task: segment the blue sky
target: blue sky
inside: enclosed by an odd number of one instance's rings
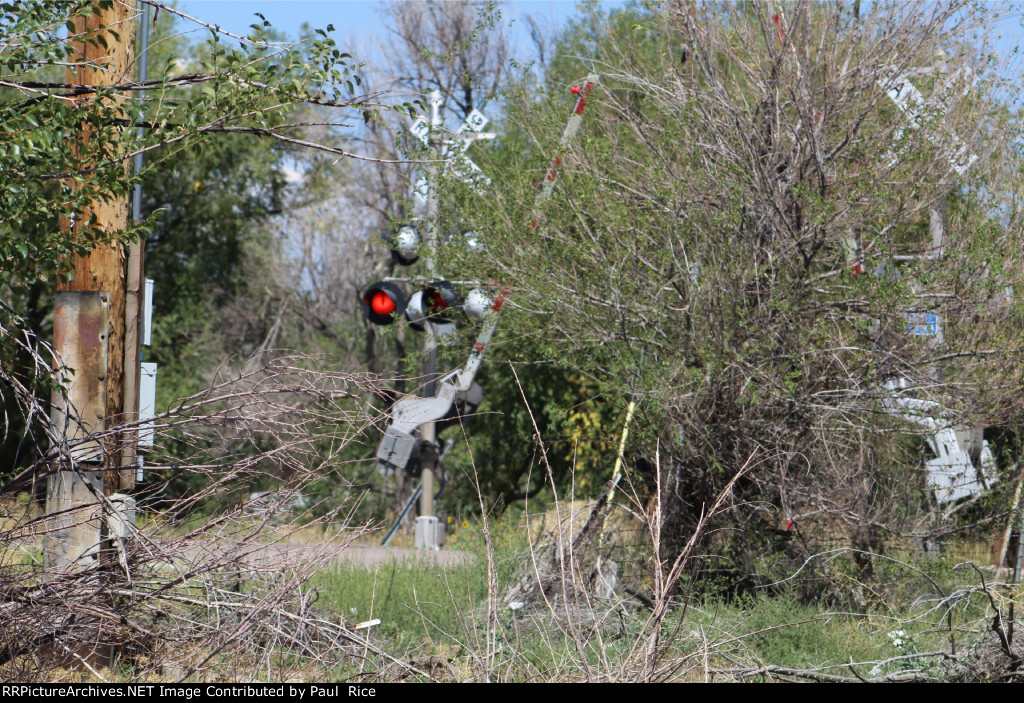
[[[244,35],[248,33],[250,24],[258,20],[253,13],[260,12],[276,28],[283,31],[291,37],[296,37],[302,24],[307,23],[319,29],[333,23],[339,38],[371,38],[379,36],[380,22],[378,12],[382,6],[410,0],[178,0],[178,10],[235,34]],[[533,15],[543,27],[557,28],[577,11],[577,2],[573,0],[515,0],[498,3],[506,25],[510,26],[514,38],[526,15]],[[623,5],[623,0],[600,0],[597,4],[606,9]]]

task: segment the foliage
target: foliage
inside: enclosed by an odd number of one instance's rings
[[[89,569],[52,578],[29,559],[2,560],[0,591],[16,595],[6,616],[36,629],[1,628],[0,662],[19,678],[39,677],[38,637],[67,646],[130,643],[141,655],[128,676],[139,679],[165,665],[183,677],[251,673],[493,680],[657,681],[791,677],[826,681],[1016,678],[1023,661],[1013,640],[1014,594],[962,565],[903,556],[969,525],[990,525],[1009,498],[1008,481],[983,499],[936,507],[921,469],[924,432],[892,411],[893,397],[936,402],[956,426],[986,428],[1005,470],[1019,452],[1020,369],[1005,362],[1021,349],[1020,259],[1017,126],[984,37],[987,8],[953,0],[932,5],[632,5],[606,15],[591,7],[560,36],[540,89],[529,72],[506,94],[497,143],[473,145],[469,152],[494,182],[484,196],[452,178],[440,183],[443,274],[511,286],[512,296],[481,381],[489,391],[476,419],[449,429],[448,486],[438,505],[461,525],[449,542],[476,559],[440,577],[421,563],[370,572],[336,564],[325,547],[271,549],[262,541],[271,523],[285,522],[272,539],[300,541],[307,522],[349,541],[407,495],[410,482],[377,475],[371,457],[381,421],[373,408],[414,384],[421,362],[402,322],[381,333],[359,324],[355,292],[370,277],[395,273],[376,232],[420,214],[405,193],[415,166],[392,164],[403,129],[325,32],[312,31],[301,46],[282,45],[264,22],[236,44],[217,31],[198,49],[166,41],[141,119],[124,106],[138,84],[114,85],[84,103],[54,71],[70,54],[64,29],[77,3],[0,3],[4,63],[0,164],[13,175],[0,190],[4,293],[28,314],[0,307],[0,390],[27,429],[10,431],[23,466],[0,493],[25,490],[54,463],[43,404],[50,388],[48,351],[37,341],[50,288],[71,258],[105,239],[146,235],[158,294],[155,358],[162,363],[161,430],[148,465],[135,540],[103,550],[101,584]],[[489,5],[475,18],[462,5],[433,3],[393,12],[400,79],[416,90],[435,83],[461,116],[490,99],[501,79],[503,48],[486,42],[498,19]],[[562,497],[606,495],[626,404],[638,404],[618,492],[581,511],[585,522],[530,546],[503,508],[521,497],[563,511]],[[141,179],[150,220],[123,234],[85,227],[77,240],[59,226],[104,193],[124,193]],[[328,160],[349,154],[335,107],[366,118],[365,146],[378,159],[342,175]],[[929,102],[914,127],[884,93],[885,80],[907,73]],[[568,148],[557,142],[582,77],[600,72],[578,139]],[[563,164],[555,195],[532,226],[536,186],[555,157]],[[7,547],[34,556],[28,509],[0,532]],[[460,319],[460,333],[440,353],[447,364],[461,363],[478,326]],[[941,314],[945,340],[906,334],[910,315]],[[382,615],[379,649],[345,623]],[[458,235],[467,228],[485,233],[485,254],[466,253]],[[982,157],[963,174],[954,172],[962,145]],[[125,160],[146,149],[146,171],[128,176]],[[943,66],[938,48],[980,79]],[[316,356],[284,356],[279,347],[300,347]],[[629,531],[611,517],[612,507],[629,515]],[[72,147],[84,122],[91,140]]]
[[[382,563],[371,567],[358,563],[359,555],[355,554],[319,574],[310,584],[319,590],[318,605],[353,621],[363,621],[379,618],[383,621],[373,632],[387,639],[395,652],[416,652],[427,642],[448,646],[473,636],[473,612],[487,599],[488,583],[486,571],[478,567],[486,561],[486,547],[478,522],[459,524],[449,522],[446,548],[455,550],[462,563],[441,567],[434,559],[424,555],[392,556]],[[495,556],[502,583],[510,580],[527,545],[524,532],[513,519],[495,522]]]
[[[651,680],[696,681],[778,680],[790,677],[814,681],[851,681],[897,677],[920,681],[977,680],[999,677],[1005,662],[988,662],[998,658],[988,630],[993,614],[984,589],[972,584],[969,572],[947,560],[928,562],[885,561],[887,574],[900,583],[900,591],[859,608],[837,607],[821,600],[807,601],[792,583],[730,599],[694,595],[671,598],[659,630]],[[557,599],[529,606],[502,601],[496,612],[488,609],[488,585],[481,565],[488,552],[481,533],[488,529],[498,576],[492,589],[507,595],[521,572],[514,564],[543,562],[544,555],[539,543],[523,544],[523,522],[504,518],[500,521],[474,521],[456,533],[459,546],[474,562],[454,567],[432,567],[420,560],[390,562],[368,568],[352,561],[322,572],[314,580],[319,606],[348,621],[382,620],[371,629],[379,643],[405,660],[431,666],[431,673],[442,681],[640,681],[654,614],[635,599],[624,597],[602,602],[590,594],[577,609],[565,609]],[[364,664],[359,671],[378,680],[400,673],[393,670],[367,672]],[[490,637],[500,646],[500,657],[488,658]],[[1013,593],[1000,590],[1000,607],[1006,610]],[[356,675],[356,662],[341,669],[348,676]],[[937,574],[934,581],[922,576],[923,569]]]
[[[782,574],[761,558],[793,520],[810,540],[779,564],[787,569],[834,536],[869,552],[881,549],[885,535],[938,534],[921,469],[921,431],[891,412],[891,385],[902,384],[905,396],[936,401],[958,427],[1012,427],[1019,416],[1019,368],[1004,362],[1022,347],[1020,302],[1003,291],[1019,282],[1019,226],[1012,203],[1019,163],[998,127],[1009,115],[984,34],[992,15],[968,2],[914,7],[877,3],[865,8],[798,3],[772,14],[767,5],[669,5],[592,14],[566,31],[543,94],[524,83],[508,98],[509,146],[499,143],[480,164],[496,182],[485,199],[452,183],[460,217],[496,240],[485,262],[466,262],[479,280],[504,280],[514,288],[506,332],[539,358],[564,365],[601,385],[602,397],[636,398],[642,410],[631,450],[634,478],[669,504],[662,545],[674,554],[686,545],[703,510],[744,465],[733,499],[743,508],[725,515],[736,574],[773,580]],[[565,152],[556,192],[535,235],[527,231],[533,183],[562,148],[555,141],[575,96],[568,92],[591,69],[602,77],[587,105],[581,136]],[[879,86],[902,72],[912,76],[928,102],[914,130]],[[939,313],[946,332],[944,342],[906,333],[908,314]],[[941,253],[931,241],[936,202],[947,200]],[[981,159],[961,176],[952,169],[972,150]],[[939,48],[955,59],[935,68]],[[952,68],[969,64],[978,82]],[[964,43],[967,30],[977,30],[977,44]]]
[[[388,108],[409,113],[412,103],[386,106],[359,88],[358,66],[321,30],[305,46],[275,43],[266,23],[253,25],[251,36],[227,38],[213,27],[204,48],[155,62],[155,76],[143,84],[127,76],[112,86],[82,88],[82,77],[55,75],[67,64],[89,75],[110,70],[102,59],[76,53],[83,44],[94,49],[132,41],[112,26],[81,35],[81,18],[112,7],[110,0],[87,2],[33,2],[0,4],[0,57],[5,68],[0,96],[0,163],[7,177],[0,190],[5,209],[0,226],[3,297],[25,317],[2,305],[0,388],[6,407],[5,439],[16,444],[17,461],[2,466],[4,495],[44,485],[57,470],[84,481],[92,477],[70,452],[68,441],[49,423],[44,403],[52,389],[52,352],[40,342],[54,282],[65,274],[73,260],[102,243],[122,244],[146,232],[153,234],[153,268],[162,283],[157,311],[165,313],[165,357],[184,366],[183,341],[166,332],[196,330],[198,317],[212,327],[211,311],[246,291],[239,266],[254,231],[251,223],[283,205],[283,161],[297,159],[291,148],[320,149],[339,159],[352,154],[334,145],[307,139],[316,128],[321,137],[344,125],[330,111],[369,118]],[[207,386],[214,365],[194,364],[177,390],[197,391],[161,408],[159,439],[146,453],[148,479],[136,493],[139,510],[157,512],[160,517],[124,527],[134,538],[121,542],[108,531],[122,508],[102,492],[70,510],[84,513],[82,530],[100,541],[71,569],[0,559],[0,588],[7,606],[0,660],[7,678],[38,678],[84,653],[115,645],[149,659],[134,674],[141,679],[176,658],[186,677],[233,652],[247,657],[291,658],[291,644],[339,626],[306,620],[302,586],[322,558],[280,559],[274,576],[262,580],[250,559],[259,549],[271,516],[251,517],[251,488],[273,482],[279,491],[261,502],[276,510],[302,495],[314,478],[339,470],[354,435],[373,419],[360,397],[378,390],[363,377],[330,369],[305,357],[277,357],[223,372]],[[103,231],[89,213],[90,203],[125,198],[139,180],[147,180],[157,215],[122,232]],[[62,526],[24,510],[0,527],[6,549],[33,548],[42,540],[50,554]],[[348,538],[368,528],[332,506],[316,516]],[[208,626],[207,617],[229,600],[245,626]],[[96,436],[117,444],[123,430],[113,418]],[[295,617],[282,633],[266,628],[268,614]],[[139,151],[147,153],[146,170],[132,174],[129,160]],[[145,87],[147,101],[140,113],[127,100]],[[298,116],[303,105],[315,106],[316,119]],[[86,601],[90,616],[73,614]],[[183,48],[171,40],[163,48]]]
[[[135,119],[125,114],[123,98],[144,87],[129,81],[98,89],[89,101],[66,99],[80,94],[53,75],[55,68],[74,58],[74,45],[65,33],[74,17],[95,12],[106,2],[31,2],[3,4],[5,95],[0,109],[6,129],[1,157],[7,178],[3,192],[4,216],[0,252],[14,284],[62,272],[72,254],[83,254],[104,237],[136,237],[139,232],[103,233],[87,227],[80,242],[67,242],[67,235],[53,225],[58,217],[72,218],[94,200],[127,195],[134,181],[125,172],[125,161],[135,152],[165,146],[164,158],[216,133],[253,133],[276,139],[288,139],[288,131],[296,129],[285,120],[291,106],[308,103],[360,111],[379,109],[375,101],[357,92],[358,68],[326,33],[307,47],[268,44],[267,23],[256,23],[250,36],[233,47],[212,29],[206,50],[185,71],[178,60],[155,66],[161,74],[144,85],[149,107],[144,135],[136,136]],[[130,40],[106,28],[93,35],[75,38],[88,44]],[[89,141],[69,139],[85,122],[89,125]],[[161,167],[161,160],[150,153],[149,170]]]
[[[331,665],[349,654],[338,646],[338,622],[323,622],[310,612],[306,583],[355,537],[368,531],[369,525],[351,519],[353,505],[338,505],[310,515],[318,500],[310,491],[311,481],[344,465],[343,451],[354,435],[350,428],[368,423],[372,416],[352,409],[349,399],[371,391],[364,377],[325,369],[310,370],[309,360],[292,356],[225,379],[157,418],[164,427],[147,453],[147,469],[155,473],[133,493],[140,519],[121,523],[123,506],[101,492],[95,501],[70,508],[78,524],[100,536],[99,522],[124,525],[125,535],[102,541],[71,568],[54,565],[52,554],[66,534],[58,516],[41,516],[34,502],[4,503],[0,531],[0,593],[6,606],[0,615],[0,668],[4,679],[47,680],[58,668],[87,663],[115,646],[130,668],[129,680],[137,681],[159,676],[203,678],[220,666],[238,676],[237,666],[286,669],[314,651]],[[31,487],[36,474],[57,463],[51,455],[2,486],[7,495]],[[311,529],[330,536],[314,547],[286,546]],[[251,488],[273,481],[277,489],[254,499]],[[324,452],[317,441],[328,434],[334,439],[334,451]],[[23,559],[41,546],[48,558],[41,562]],[[190,491],[167,490],[173,481],[187,483]],[[288,512],[297,503],[304,506],[296,516]]]
[[[350,118],[392,110],[407,114],[413,103],[382,104],[382,94],[361,91],[362,66],[340,49],[327,30],[312,30],[302,42],[285,42],[265,21],[254,22],[248,37],[231,37],[213,28],[202,29],[208,41],[190,46],[179,32],[177,11],[154,2],[140,5],[158,16],[149,55],[149,79],[143,84],[128,76],[91,92],[76,84],[104,72],[104,59],[81,57],[82,46],[98,50],[112,42],[135,43],[114,27],[82,32],[82,20],[112,6],[110,0],[31,2],[0,5],[0,63],[5,67],[0,92],[0,163],[6,176],[0,195],[4,208],[0,223],[0,296],[22,315],[27,328],[48,337],[53,286],[75,259],[100,243],[146,237],[147,274],[156,281],[155,343],[148,360],[161,362],[160,406],[199,391],[226,356],[251,353],[265,337],[267,328],[232,324],[220,314],[231,302],[248,295],[252,254],[269,246],[261,224],[271,214],[296,203],[286,186],[286,165],[306,171],[312,181],[336,169],[305,153],[321,150],[335,162],[352,154],[336,145]],[[102,231],[88,212],[92,202],[127,197],[136,183],[143,184],[142,220],[119,232]],[[3,449],[6,467],[31,461],[33,452],[6,442]],[[128,165],[139,152],[144,153],[144,169],[136,174]],[[128,100],[145,96],[145,106],[138,112]],[[313,198],[316,189],[305,188],[303,198]],[[10,435],[25,434],[15,422]],[[224,325],[240,339],[224,336]],[[3,364],[25,363],[5,356]]]

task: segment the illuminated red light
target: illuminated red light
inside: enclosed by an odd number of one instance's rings
[[[371,309],[377,314],[382,315],[391,315],[396,309],[396,304],[384,291],[377,291],[372,297],[370,304]]]

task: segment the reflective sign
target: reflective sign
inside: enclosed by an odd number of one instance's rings
[[[928,312],[921,312],[917,313],[907,313],[906,316],[908,333],[915,335],[938,336],[941,334],[940,319],[938,313]]]

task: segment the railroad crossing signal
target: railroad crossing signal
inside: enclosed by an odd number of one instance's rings
[[[979,431],[955,425],[949,417],[949,411],[937,402],[904,396],[901,392],[905,386],[894,378],[882,386],[892,394],[883,400],[883,407],[888,412],[927,430],[925,440],[934,457],[925,461],[928,487],[933,490],[938,504],[952,503],[991,487],[998,479],[996,460],[988,442]]]
[[[501,309],[507,298],[509,290],[502,288],[493,295],[481,289],[470,290],[464,302],[458,303],[468,316],[483,316],[485,320],[469,355],[464,364],[437,380],[436,394],[424,397],[406,396],[398,400],[391,409],[391,419],[377,451],[378,469],[385,474],[407,467],[421,438],[422,428],[442,421],[450,412],[453,404],[463,397],[469,398],[474,392],[475,376],[482,363],[485,352],[497,327]],[[573,88],[577,101],[561,137],[560,144],[563,149],[575,135],[580,127],[587,98],[598,81],[598,76],[592,73],[584,82]],[[531,231],[540,227],[541,205],[551,194],[562,163],[562,156],[558,154],[554,159],[545,177],[545,182],[537,195],[529,225]],[[463,234],[468,249],[477,251],[483,248],[478,233],[467,232]],[[418,119],[411,131],[425,133]],[[471,131],[475,125],[482,126],[478,120],[466,127]]]
[[[417,229],[410,225],[404,225],[394,231],[383,233],[382,238],[388,246],[395,261],[402,266],[409,266],[415,263],[419,258],[418,252],[422,239]]]
[[[361,297],[361,309],[364,316],[374,325],[390,325],[399,316],[405,314],[413,330],[423,331],[426,322],[431,322],[437,335],[450,334],[455,328],[450,312],[457,310],[465,312],[472,317],[482,317],[490,299],[484,291],[473,289],[469,306],[464,308],[462,298],[447,281],[437,281],[416,292],[407,300],[401,289],[391,281],[374,283],[364,291]],[[465,154],[471,142],[478,138],[492,138],[496,135],[480,133],[489,120],[480,110],[474,109],[449,139],[442,141],[441,156],[448,161],[448,167],[455,176],[475,187],[491,182]],[[418,230],[409,224],[382,235],[396,262],[406,267],[419,260],[419,248],[424,242]],[[426,146],[431,149],[431,130],[441,125],[439,111],[441,99],[435,92],[431,97],[431,121],[419,116],[409,127],[409,132]],[[468,251],[480,251],[485,247],[479,233],[467,232],[463,234]],[[413,193],[425,199],[429,192],[429,186],[425,176],[421,174],[416,183]]]
[[[462,303],[462,298],[449,281],[436,281],[414,293],[405,309],[406,316],[412,328],[418,331],[424,331],[424,322],[428,321],[437,324],[450,323],[452,311],[459,309]]]
[[[925,461],[929,484],[939,504],[953,503],[990,487],[998,478],[995,459],[990,447],[978,430],[954,425],[946,416],[950,413],[937,402],[902,396],[902,384],[894,380],[885,384],[885,388],[894,394],[884,402],[890,412],[929,430],[926,441],[934,457]],[[958,176],[963,176],[979,158],[957,134],[936,129],[934,117],[945,117],[950,109],[945,100],[954,84],[963,77],[965,85],[960,95],[966,95],[977,80],[969,68],[965,67],[951,73],[930,99],[925,99],[921,92],[911,83],[907,74],[894,71],[889,78],[878,80],[879,85],[903,114],[912,129],[924,129],[923,135],[938,148]],[[908,335],[933,337],[934,343],[942,344],[944,335],[942,316],[935,311],[905,313]],[[944,65],[937,68],[916,70],[912,74],[930,74],[936,71],[945,72]],[[854,272],[862,271],[862,253],[854,262]],[[932,242],[941,257],[941,227],[938,240]],[[898,159],[894,155],[890,166]]]

